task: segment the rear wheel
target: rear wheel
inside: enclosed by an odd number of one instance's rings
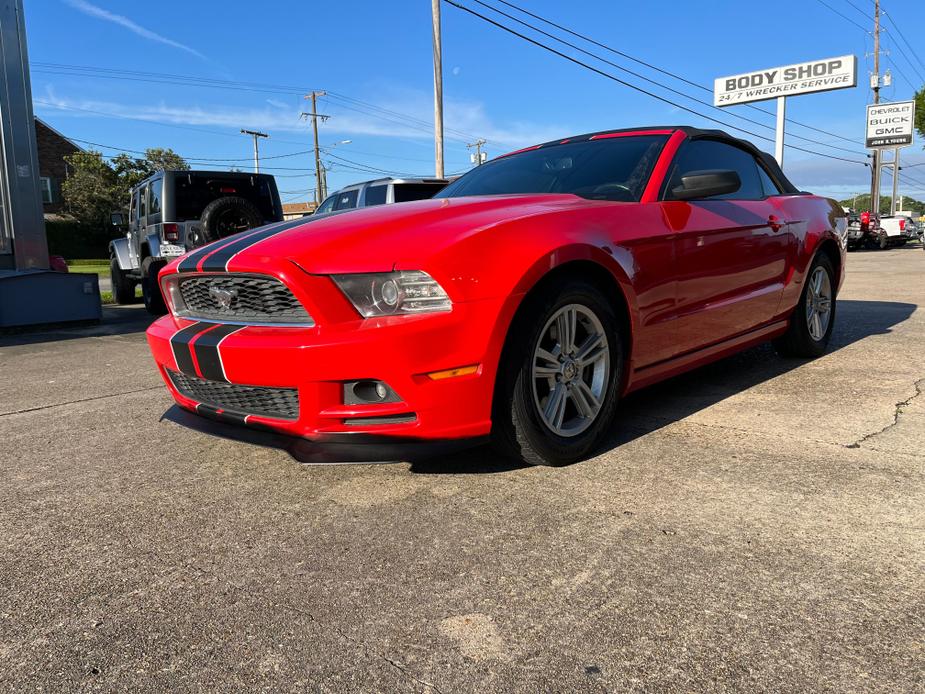
[[[807,275],[800,299],[791,316],[788,331],[774,342],[775,347],[781,355],[813,358],[824,354],[834,326],[836,304],[834,291],[835,283],[835,273],[830,259],[824,255],[819,255],[814,260]]]
[[[116,258],[112,258],[110,264],[110,269],[112,292],[115,303],[121,305],[136,303],[135,292],[135,283],[129,279],[121,269]]]
[[[615,314],[598,288],[583,281],[569,280],[531,298],[512,325],[500,366],[493,413],[493,442],[502,453],[533,465],[564,465],[587,457],[606,435],[613,419],[622,369],[622,351]]]
[[[880,249],[883,250],[887,249],[890,245],[889,238],[885,232],[881,232],[878,239],[878,244]]]
[[[158,273],[167,263],[162,260],[156,260],[149,257],[144,260],[142,264],[142,293],[145,306],[149,313],[156,315],[163,315],[167,313],[167,308],[158,283]]]

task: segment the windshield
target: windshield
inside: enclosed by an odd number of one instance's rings
[[[658,156],[667,139],[666,135],[631,135],[569,143],[530,150],[500,158],[477,167],[449,185],[434,197],[447,198],[466,196],[535,193],[568,193],[589,199],[634,202],[640,199]]]

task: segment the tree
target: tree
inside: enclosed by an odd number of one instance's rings
[[[62,193],[69,213],[82,223],[92,226],[97,226],[108,223],[110,212],[122,206],[113,204],[122,195],[120,181],[114,170],[104,161],[100,152],[90,150],[76,152],[65,157],[68,168],[68,176],[62,184]]]
[[[150,148],[145,151],[145,158],[152,171],[167,170],[189,170],[190,167],[184,158],[169,148]]]
[[[113,158],[108,165],[98,151],[77,152],[67,157],[69,175],[62,185],[63,196],[68,212],[79,221],[90,226],[108,225],[110,212],[126,208],[129,190],[156,171],[165,169],[188,170],[189,166],[185,159],[169,148],[150,148],[145,151],[145,158],[136,158],[123,153]]]

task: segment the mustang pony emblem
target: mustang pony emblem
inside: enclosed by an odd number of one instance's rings
[[[230,309],[232,304],[238,293],[236,288],[226,289],[219,286],[211,286],[209,289],[210,296],[215,299],[220,308],[225,309]]]

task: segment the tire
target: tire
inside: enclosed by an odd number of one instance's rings
[[[256,206],[245,198],[234,196],[228,196],[214,200],[205,207],[200,218],[202,233],[206,242],[212,242],[228,236],[260,226],[263,222],[262,216]]]
[[[889,237],[884,233],[880,233],[878,240],[878,245],[879,249],[884,250],[888,249],[890,245]]]
[[[593,285],[581,280],[564,280],[529,297],[511,325],[499,367],[493,406],[492,442],[503,455],[534,465],[561,466],[581,460],[593,452],[607,434],[614,417],[622,378],[623,354],[617,319],[605,296]],[[572,356],[592,345],[592,337],[597,335],[597,347],[591,350],[592,358],[583,365],[577,359],[561,357],[557,316],[575,316],[571,329]],[[550,401],[554,399],[565,404],[555,408]],[[534,368],[547,373],[537,376]],[[543,352],[553,359],[543,359]],[[542,410],[553,413],[549,418]]]
[[[135,292],[135,283],[126,277],[125,273],[120,269],[117,258],[111,258],[110,269],[112,292],[115,303],[119,305],[124,305],[136,303]]]
[[[820,356],[826,351],[835,322],[836,312],[835,283],[835,272],[831,261],[825,254],[816,255],[807,273],[800,299],[792,314],[787,332],[773,343],[778,353],[783,356],[813,358]],[[808,316],[810,304],[813,300],[813,284],[819,270],[825,273],[827,280],[827,293],[824,279],[821,294],[828,296],[829,312],[824,325],[819,324],[811,325],[813,321]]]
[[[167,313],[167,307],[158,283],[158,273],[167,263],[162,260],[156,260],[150,257],[144,260],[142,264],[142,294],[145,307],[152,315],[159,316]]]

